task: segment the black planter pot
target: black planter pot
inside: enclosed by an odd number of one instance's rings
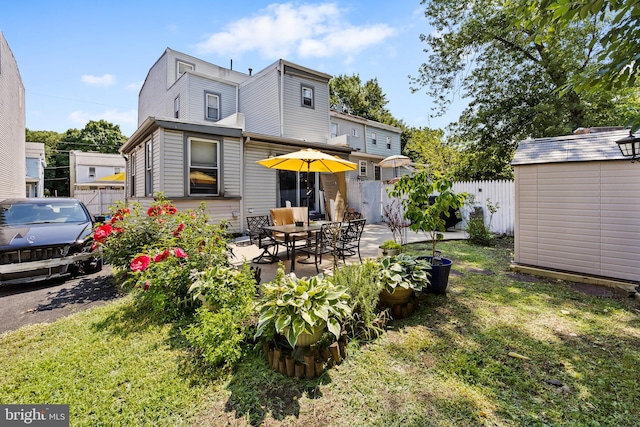
[[[452,263],[452,260],[440,257],[436,258],[436,265],[433,264],[432,260],[432,256],[419,256],[418,259],[427,259],[431,265],[430,275],[429,279],[430,285],[426,288],[426,292],[430,293],[443,294],[445,293],[448,282],[449,275]]]

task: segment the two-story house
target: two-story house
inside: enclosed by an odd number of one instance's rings
[[[352,150],[348,146],[330,145],[329,82],[331,76],[281,59],[257,73],[243,73],[217,66],[171,49],[167,49],[149,71],[139,95],[139,127],[120,150],[127,160],[126,181],[127,199],[149,203],[154,193],[162,192],[180,208],[195,208],[205,201],[208,213],[214,221],[228,220],[236,232],[244,229],[244,218],[249,215],[268,214],[271,208],[289,203],[296,207],[306,205],[306,173],[279,171],[260,166],[255,161],[309,147],[347,158]],[[309,176],[312,193],[309,201],[310,211],[320,211],[320,183],[316,173]]]
[[[388,180],[394,177],[394,169],[382,168],[377,164],[388,156],[401,154],[401,137],[402,129],[335,110],[330,110],[331,139],[328,143],[337,144],[346,144],[354,150],[349,159],[359,165],[357,171],[348,172],[348,179],[373,180]],[[398,174],[404,174],[404,170]]]
[[[25,197],[26,182],[25,119],[25,90],[21,78],[16,60],[2,32],[0,32],[0,150],[2,154],[0,158],[0,200],[13,197]]]
[[[27,142],[25,144],[26,166],[26,197],[44,197],[44,171],[46,167],[45,152],[45,143]]]

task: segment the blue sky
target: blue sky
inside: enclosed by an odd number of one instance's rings
[[[121,0],[97,2],[36,0],[7,3],[0,12],[0,27],[17,61],[26,91],[26,124],[29,129],[63,132],[70,128],[82,128],[90,120],[103,119],[119,125],[125,135],[130,136],[137,128],[137,97],[147,72],[167,47],[186,53],[218,65],[246,72],[250,67],[256,72],[280,58],[333,75],[359,74],[363,82],[375,77],[387,96],[391,113],[411,126],[443,127],[457,118],[461,107],[453,108],[445,117],[429,118],[432,101],[422,92],[411,94],[408,75],[417,75],[420,65],[427,60],[419,34],[431,32],[419,1],[272,2],[255,0],[213,1],[185,0],[181,2]]]

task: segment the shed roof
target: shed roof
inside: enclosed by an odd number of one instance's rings
[[[512,162],[513,166],[533,164],[576,162],[611,160],[625,160],[615,142],[629,135],[629,130],[617,130],[613,131],[577,134],[555,137],[531,139],[520,141]]]

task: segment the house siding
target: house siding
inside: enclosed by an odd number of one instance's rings
[[[284,130],[283,137],[290,138],[301,139],[309,141],[326,143],[329,138],[330,127],[329,114],[329,89],[328,82],[324,82],[307,79],[285,73],[284,80],[283,102],[284,108]],[[302,84],[312,86],[314,90],[314,108],[303,107],[301,104],[301,88]]]
[[[25,197],[26,193],[25,112],[25,92],[16,60],[3,35],[0,31],[0,149],[3,153],[0,160],[0,200],[11,197]]]
[[[236,86],[194,75],[189,75],[188,84],[188,115],[185,120],[207,124],[214,124],[216,121],[206,119],[206,110],[205,93],[213,93],[219,95],[220,104],[219,109],[220,120],[236,113],[237,88]]]
[[[143,85],[140,91],[138,99],[138,127],[142,124],[147,117],[156,115],[161,116],[173,115],[169,108],[173,109],[173,98],[171,101],[171,106],[166,106],[164,101],[167,97],[167,70],[166,53],[151,67],[148,73]],[[181,99],[181,103],[185,101]]]
[[[229,138],[225,138],[223,142],[223,162],[222,160],[224,178],[223,183],[225,196],[241,196],[241,181],[242,159],[241,153],[242,143],[241,139]]]
[[[274,146],[265,143],[251,142],[245,145],[245,164],[244,175],[245,179],[244,192],[244,216],[263,215],[268,215],[271,209],[277,206],[277,171],[273,169],[269,169],[255,162],[269,157],[269,152],[274,150]]]
[[[367,152],[366,148],[365,125],[360,123],[356,123],[336,117],[332,117],[330,121],[338,125],[338,136],[345,135],[349,146],[355,149],[359,149],[363,152]],[[353,130],[356,129],[358,135],[357,137],[353,136]]]
[[[640,198],[627,196],[640,193],[640,176],[635,165],[624,161],[604,161],[520,166],[516,167],[516,200],[515,259],[517,263],[627,280],[637,280],[640,275],[640,265],[636,262],[640,254],[640,219],[637,214],[640,210]]]
[[[372,154],[379,155],[384,157],[401,154],[400,134],[383,129],[367,126],[366,135],[367,153]],[[387,148],[386,136],[391,137],[391,149]],[[372,133],[376,133],[376,144],[372,145]]]
[[[245,115],[245,128],[249,132],[275,136],[281,136],[280,125],[280,105],[279,96],[280,82],[276,64],[272,65],[254,76],[244,84],[240,86],[239,105],[239,111]]]
[[[164,150],[163,165],[164,171],[162,176],[163,182],[162,190],[168,198],[177,197],[183,197],[186,195],[185,186],[185,169],[186,143],[182,132],[171,131],[166,129],[162,131],[163,148]]]

